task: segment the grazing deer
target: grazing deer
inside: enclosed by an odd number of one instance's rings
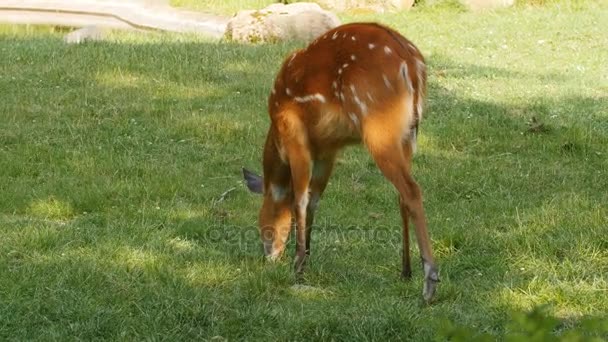
[[[347,145],[363,142],[383,174],[397,189],[403,226],[402,276],[408,280],[411,276],[408,223],[409,217],[413,221],[424,273],[423,298],[428,301],[432,299],[439,281],[437,268],[434,262],[422,200],[421,190],[411,175],[411,160],[416,147],[416,137],[422,114],[426,88],[426,65],[420,51],[409,41],[397,32],[387,27],[372,23],[354,23],[336,27],[318,38],[305,48],[294,52],[285,60],[277,76],[268,101],[271,122],[263,152],[263,178],[243,168],[244,177],[248,187],[252,192],[265,194],[258,221],[265,254],[268,259],[274,260],[282,254],[295,216],[296,236],[295,270],[297,275],[302,274],[310,249],[310,236],[315,210],[328,182],[338,151]]]

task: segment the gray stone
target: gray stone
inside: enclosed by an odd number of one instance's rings
[[[336,15],[323,9],[315,3],[295,3],[290,5],[278,4],[273,4],[261,10],[248,10],[239,12],[227,23],[225,37],[228,40],[246,43],[257,43],[299,40],[309,42],[324,32],[341,24]]]

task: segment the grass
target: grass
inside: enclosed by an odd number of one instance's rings
[[[170,0],[170,5],[177,7],[183,7],[194,10],[197,10],[214,13],[225,15],[232,15],[241,10],[248,9],[260,9],[277,2],[272,0],[231,0],[227,1],[223,0]]]
[[[280,61],[297,43],[249,47],[220,43],[190,36],[113,34],[108,41],[75,46],[62,44],[62,30],[4,26],[0,30],[0,272],[0,340],[133,340],[250,339],[293,340],[399,339],[421,341],[435,339],[446,321],[500,338],[511,331],[509,313],[549,304],[549,314],[560,322],[555,332],[561,334],[577,326],[584,317],[606,318],[608,307],[608,150],[608,76],[606,69],[608,34],[601,23],[608,22],[606,5],[588,3],[583,6],[528,7],[478,14],[441,9],[422,9],[406,13],[345,19],[378,20],[398,28],[421,48],[429,62],[429,102],[414,163],[414,174],[423,189],[429,225],[442,279],[436,304],[421,306],[421,269],[415,268],[412,282],[399,281],[400,229],[395,193],[361,147],[345,150],[318,211],[313,238],[313,254],[304,288],[292,287],[291,256],[277,264],[264,264],[255,226],[261,198],[248,194],[240,179],[240,166],[260,169],[261,150],[268,124],[264,103]]]

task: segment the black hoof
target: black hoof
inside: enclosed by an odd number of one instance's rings
[[[407,271],[405,270],[401,272],[401,279],[404,281],[410,281],[412,277],[412,273],[411,270]]]

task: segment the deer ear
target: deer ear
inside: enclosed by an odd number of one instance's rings
[[[262,194],[263,192],[263,178],[260,176],[244,168],[242,168],[243,176],[247,186],[250,191],[254,193]]]

